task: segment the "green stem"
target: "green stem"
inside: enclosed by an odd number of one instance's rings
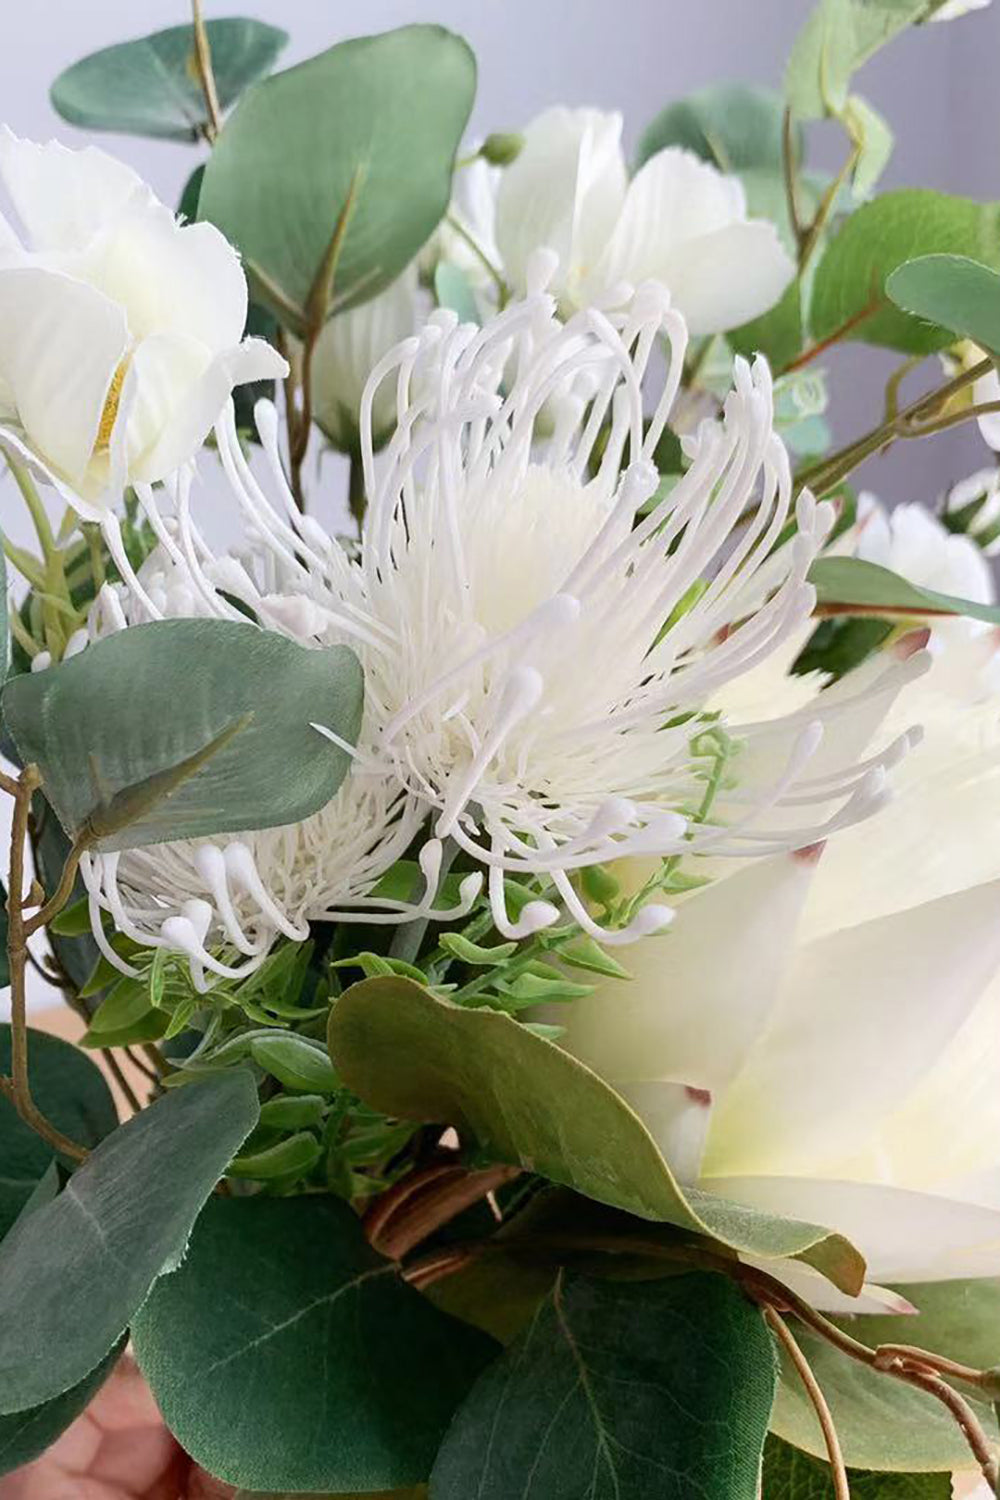
[[[449,213],[446,216],[446,223],[467,245],[483,266],[497,287],[501,308],[509,298],[510,291],[500,271],[494,264],[475,238],[453,214]]]

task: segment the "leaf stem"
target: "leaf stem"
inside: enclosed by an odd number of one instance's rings
[[[801,255],[805,232],[799,209],[798,194],[798,163],[796,150],[793,113],[790,107],[786,107],[783,117],[782,128],[782,160],[784,184],[789,217],[797,249]]]
[[[452,212],[445,215],[445,221],[450,229],[460,237],[480,262],[497,287],[501,309],[510,297],[510,290],[501,272],[474,236]]]
[[[803,1352],[784,1320],[773,1306],[768,1305],[763,1308],[763,1314],[788,1356],[816,1413],[822,1432],[828,1455],[835,1500],[850,1500],[850,1486],[839,1439],[831,1411],[820,1386]]]
[[[192,20],[194,36],[194,52],[196,67],[204,98],[208,118],[204,133],[210,144],[214,143],[222,128],[222,119],[211,55],[211,49],[203,16],[201,0],[192,0]]]
[[[877,312],[882,305],[882,299],[875,297],[859,311],[855,313],[821,340],[805,349],[778,372],[776,378],[791,374],[816,359],[847,336]]]

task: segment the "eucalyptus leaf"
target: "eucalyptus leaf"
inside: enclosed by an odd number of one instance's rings
[[[847,101],[844,113],[844,123],[857,147],[858,155],[853,174],[853,186],[858,198],[864,198],[871,192],[890,160],[894,144],[893,132],[885,119],[873,106],[860,96],[852,95]]]
[[[913,354],[934,352],[952,341],[953,336],[901,310],[888,299],[887,279],[907,261],[931,255],[968,255],[988,267],[1000,268],[1000,203],[983,203],[922,189],[904,189],[879,195],[853,213],[831,239],[816,269],[810,312],[811,335],[818,341],[844,328],[852,318],[860,321],[843,336]]]
[[[462,323],[477,324],[481,321],[473,289],[465,272],[458,266],[446,261],[440,261],[434,270],[434,291],[438,306],[452,310]]]
[[[199,1210],[257,1120],[257,1094],[252,1075],[241,1069],[217,1075],[167,1095],[108,1135],[74,1174],[61,1195],[20,1220],[0,1245],[0,1414],[20,1412],[63,1394],[93,1371],[122,1334],[158,1277],[180,1261]]]
[[[109,1376],[121,1355],[126,1341],[121,1340],[89,1375],[65,1393],[40,1405],[12,1415],[0,1416],[0,1476],[31,1462],[47,1450],[74,1420],[84,1412]]]
[[[682,1189],[643,1123],[620,1096],[575,1058],[499,1011],[464,1009],[401,977],[362,980],[334,1002],[328,1033],[331,1056],[345,1084],[372,1107],[397,1118],[451,1124],[475,1137],[489,1157],[514,1164],[645,1219],[670,1223],[717,1240],[731,1248],[764,1257],[797,1257],[816,1267],[842,1288],[856,1294],[863,1280],[864,1262],[845,1239],[817,1226],[771,1216],[694,1189]]]
[[[320,723],[353,743],[360,725],[363,693],[360,664],[346,646],[311,651],[282,635],[239,622],[199,619],[173,619],[137,626],[91,645],[68,662],[10,680],[3,693],[3,714],[24,761],[39,765],[47,794],[70,838],[89,830],[102,850],[119,850],[162,841],[289,824],[307,817],[331,800],[347,771],[350,758],[313,727]]]
[[[50,89],[53,108],[68,122],[89,129],[193,142],[203,136],[209,123],[194,53],[194,34],[191,25],[181,25],[89,54],[59,75]],[[250,18],[234,17],[207,21],[206,29],[219,103],[224,110],[231,106],[247,86],[269,73],[289,37],[283,30]]]
[[[114,1102],[105,1079],[94,1063],[70,1043],[44,1032],[29,1030],[28,1062],[32,1093],[43,1114],[70,1138],[89,1148],[96,1145],[117,1128],[118,1120]],[[52,1150],[18,1115],[12,1102],[0,1095],[0,1240],[8,1233],[54,1160]],[[9,1075],[11,1067],[11,1027],[0,1023],[0,1075]]]
[[[907,262],[894,271],[885,284],[887,295],[901,309],[960,338],[968,338],[1000,357],[1000,275],[993,269],[965,256],[955,255],[929,255]]]
[[[694,1495],[757,1500],[761,1458],[775,1386],[776,1365],[771,1338],[761,1312],[726,1279],[702,1272],[629,1285],[558,1273],[552,1292],[526,1331],[480,1379],[453,1422],[431,1474],[430,1500],[510,1500],[510,1496],[536,1494],[548,1500],[690,1500]]]
[[[730,84],[702,89],[668,105],[643,131],[636,153],[636,169],[666,147],[683,147],[730,175],[747,169],[772,168],[780,173],[783,160],[783,131],[784,99],[774,90],[745,84]],[[801,128],[795,127],[792,146],[801,159],[803,143]]]
[[[352,211],[339,250],[330,312],[373,298],[396,278],[430,236],[448,206],[454,160],[471,108],[475,87],[475,61],[465,41],[439,26],[416,25],[345,42],[250,89],[225,128],[207,165],[199,202],[199,215],[214,222],[240,249],[256,292],[286,324],[301,333],[310,321],[310,298],[340,216],[354,194]]]
[[[830,1406],[847,1464],[862,1471],[925,1474],[969,1467],[971,1457],[965,1437],[943,1404],[923,1392],[853,1360],[802,1326],[793,1329]],[[853,1337],[872,1348],[884,1343],[915,1345],[980,1369],[1000,1365],[1000,1279],[908,1284],[897,1289],[919,1310],[915,1315],[870,1315],[838,1320]],[[819,1458],[827,1452],[814,1410],[795,1372],[784,1363],[772,1418],[772,1431],[789,1443]],[[996,1443],[1000,1435],[996,1414],[988,1401],[965,1391],[991,1442]]]
[[[909,26],[926,18],[946,0],[818,0],[795,42],[786,68],[785,93],[790,107],[799,119],[819,118],[827,114],[839,116],[846,105],[852,76],[881,48]]]
[[[987,605],[917,586],[881,566],[858,558],[832,556],[818,559],[812,566],[808,576],[816,590],[817,604],[829,610],[839,607],[844,614],[874,615],[890,618],[918,618],[926,616],[962,616],[1000,626],[1000,606]]]
[[[770,1436],[765,1446],[763,1474],[762,1500],[836,1500],[836,1493],[828,1464]],[[848,1470],[851,1500],[952,1500],[951,1475],[944,1473],[920,1474],[876,1473]]]
[[[439,1312],[401,1280],[395,1266],[372,1252],[352,1209],[332,1197],[213,1199],[198,1221],[183,1266],[159,1282],[132,1324],[135,1354],[168,1424],[186,1451],[218,1478],[250,1489],[364,1491],[411,1485],[425,1479],[452,1413],[498,1347],[484,1335]]]

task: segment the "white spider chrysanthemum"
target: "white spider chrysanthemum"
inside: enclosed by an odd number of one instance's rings
[[[647,284],[613,313],[587,308],[563,325],[544,286],[546,257],[538,257],[529,294],[479,329],[440,312],[375,368],[362,405],[362,441],[369,509],[356,562],[294,509],[281,471],[273,409],[259,409],[277,502],[270,501],[242,458],[231,419],[218,427],[220,453],[258,557],[254,567],[213,560],[190,519],[186,486],[175,486],[176,520],[165,526],[150,492],[139,494],[196,607],[225,616],[235,596],[265,624],[314,645],[347,641],[359,651],[365,671],[366,720],[353,771],[334,804],[310,822],[337,846],[345,804],[366,781],[399,800],[407,828],[428,823],[426,912],[445,838],[485,869],[494,922],[504,936],[521,937],[557,921],[560,904],[588,933],[621,942],[666,925],[670,909],[647,904],[622,931],[598,927],[573,885],[574,872],[625,854],[762,853],[812,842],[872,811],[884,797],[885,770],[910,742],[904,733],[880,755],[858,763],[858,752],[890,698],[921,662],[893,662],[858,694],[779,721],[724,727],[733,747],[720,755],[713,695],[776,649],[809,615],[815,598],[805,574],[831,526],[832,510],[803,493],[795,504],[796,537],[774,557],[792,515],[792,481],[786,452],[773,431],[771,381],[765,362],[740,363],[720,421],[705,421],[687,444],[688,471],[661,497],[652,460],[680,382],[687,332],[661,286]],[[191,856],[153,849],[91,864],[91,884],[109,901],[108,879],[144,909],[163,903],[160,864],[172,861],[171,912],[198,928],[199,954],[228,927],[225,906]],[[296,918],[367,907],[374,920],[404,920],[415,908],[396,910],[349,881],[319,902],[308,888],[324,861],[294,870],[303,836],[285,832],[247,839],[264,892],[278,905],[297,887]],[[370,432],[371,405],[388,379],[395,381],[397,428],[377,467]],[[541,877],[554,895],[508,913],[504,876]],[[651,415],[642,401],[662,344],[668,355]],[[146,615],[164,607],[144,590]],[[176,922],[162,934],[177,945]]]

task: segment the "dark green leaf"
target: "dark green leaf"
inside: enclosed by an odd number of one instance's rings
[[[880,1472],[930,1473],[968,1467],[972,1459],[965,1438],[949,1412],[934,1398],[885,1374],[873,1372],[798,1324],[794,1330],[831,1408],[848,1466]],[[925,1348],[980,1369],[1000,1365],[1000,1279],[906,1285],[898,1289],[919,1311],[916,1315],[856,1317],[840,1320],[853,1337],[873,1348],[882,1343],[903,1343]],[[826,1451],[813,1408],[794,1370],[783,1369],[772,1420],[772,1430],[783,1439],[821,1458]],[[987,1401],[968,1396],[992,1443],[998,1439],[997,1417]]]
[[[868,616],[857,616],[844,619],[830,619],[821,621],[793,665],[792,671],[799,676],[817,671],[838,679],[859,665],[884,643],[895,628],[890,621]]]
[[[636,155],[637,168],[666,147],[684,147],[728,174],[754,168],[773,168],[780,171],[783,159],[783,128],[784,100],[774,90],[743,84],[707,87],[669,105],[649,124],[641,136]],[[802,151],[802,132],[796,127],[794,140],[799,158]]]
[[[727,337],[734,351],[750,357],[757,353],[763,353],[778,371],[792,362],[803,346],[803,330],[800,283],[797,279],[792,282],[776,305],[759,317],[730,332]]]
[[[756,1500],[762,1452],[775,1385],[775,1352],[762,1314],[726,1278],[700,1273],[629,1285],[561,1274],[531,1326],[479,1380],[447,1435],[431,1476],[430,1500],[508,1500],[516,1494],[562,1500],[688,1500],[700,1496],[729,1500]]]
[[[186,222],[191,223],[196,221],[201,188],[205,169],[204,164],[199,164],[189,176],[182,191],[177,210],[178,216]]]
[[[328,1027],[331,1056],[345,1084],[373,1107],[393,1117],[454,1125],[474,1136],[491,1158],[519,1165],[588,1196],[649,1220],[669,1222],[759,1256],[796,1256],[815,1266],[841,1287],[856,1293],[863,1279],[863,1260],[848,1242],[822,1228],[764,1214],[693,1189],[682,1190],[645,1126],[623,1099],[589,1069],[555,1045],[500,1012],[460,1008],[403,978],[387,977],[357,983],[335,1002]]]
[[[828,607],[844,606],[842,613],[872,614],[885,617],[964,616],[996,625],[1000,624],[1000,607],[962,599],[917,586],[882,567],[859,558],[845,557],[826,557],[814,562],[808,577],[816,589],[818,605]]]
[[[762,1500],[837,1500],[828,1465],[771,1436],[765,1446]],[[848,1474],[851,1500],[952,1500],[951,1476],[947,1474],[901,1474],[875,1473],[850,1470]]]
[[[21,1220],[0,1245],[0,1413],[19,1412],[63,1394],[94,1369],[122,1333],[158,1276],[178,1262],[202,1205],[257,1119],[256,1089],[250,1073],[236,1069],[169,1094],[115,1130],[96,1149],[58,1197]]]
[[[440,1313],[401,1281],[394,1266],[370,1250],[354,1212],[331,1197],[213,1199],[196,1225],[187,1257],[177,1273],[160,1281],[132,1325],[136,1355],[168,1424],[187,1452],[218,1478],[255,1489],[366,1490],[413,1484],[425,1478],[452,1413],[497,1346],[485,1336]]]
[[[18,1413],[0,1417],[0,1475],[8,1473],[40,1456],[88,1406],[112,1371],[125,1347],[122,1339],[91,1373],[69,1391],[40,1405]]]
[[[117,1126],[118,1120],[112,1097],[102,1074],[93,1062],[68,1042],[40,1031],[29,1031],[29,1073],[33,1097],[44,1115],[70,1138],[85,1146],[95,1146]],[[6,1235],[54,1159],[52,1150],[18,1115],[12,1103],[0,1095],[0,1238]],[[0,1023],[0,1074],[9,1075],[11,1063],[11,1027]]]
[[[194,142],[202,135],[209,120],[194,55],[192,26],[181,25],[89,54],[58,76],[51,88],[51,104],[68,122],[90,129]],[[269,72],[288,39],[286,32],[255,19],[235,17],[209,21],[206,27],[219,102],[223,110],[232,105],[246,87]]]
[[[348,769],[348,757],[312,727],[322,723],[353,743],[360,724],[363,690],[358,658],[345,646],[312,651],[279,634],[234,621],[175,619],[134,627],[92,645],[68,662],[10,680],[3,694],[4,717],[24,760],[39,764],[49,798],[71,837],[88,827],[100,834],[100,849],[121,849],[168,840],[288,824],[309,816],[332,798]]]
[[[258,85],[247,94],[224,131],[207,166],[199,206],[200,216],[216,223],[241,251],[256,291],[286,323],[301,330],[306,325],[308,300],[339,218],[356,185],[356,198],[337,261],[334,301],[336,309],[368,300],[395,279],[431,234],[448,206],[455,153],[467,121],[475,89],[475,60],[464,41],[440,27],[417,25],[345,42]]]
[[[866,314],[847,337],[909,353],[927,353],[943,347],[955,337],[904,312],[888,301],[886,281],[904,262],[932,255],[967,255],[989,267],[1000,267],[1000,204],[978,202],[921,189],[905,189],[880,195],[851,215],[832,238],[818,266],[813,287],[810,317],[812,337],[819,341],[842,328],[851,319]]]
[[[964,256],[952,255],[931,255],[909,261],[893,272],[886,282],[886,293],[902,310],[948,331],[959,338],[969,338],[993,353],[1000,353],[1000,276],[992,269]]]

